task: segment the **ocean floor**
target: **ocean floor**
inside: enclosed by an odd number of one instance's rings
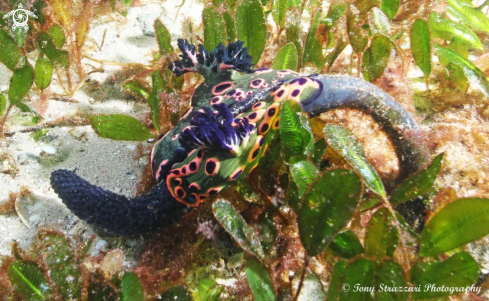
[[[29,128],[30,116],[19,111],[13,111],[6,123],[7,140],[0,143],[0,153],[3,163],[0,175],[0,204],[8,202],[10,193],[18,194],[23,191],[17,201],[16,211],[0,215],[0,255],[8,255],[11,251],[10,243],[15,240],[23,248],[29,246],[38,230],[38,226],[48,226],[53,225],[69,235],[84,235],[88,238],[94,231],[68,210],[50,187],[50,175],[53,170],[60,169],[76,170],[77,174],[92,183],[114,192],[134,197],[143,169],[147,165],[149,152],[155,140],[147,142],[118,141],[99,137],[90,125],[70,126],[58,126],[50,128],[47,134],[37,142],[32,138],[32,132],[21,132]],[[83,59],[87,84],[67,99],[62,97],[52,97],[44,110],[42,124],[74,116],[80,113],[88,115],[117,113],[144,119],[150,113],[147,104],[125,99],[121,84],[127,77],[115,82],[110,80],[120,75],[122,67],[113,63],[136,63],[147,66],[158,51],[158,45],[154,37],[153,24],[155,19],[159,18],[171,33],[175,48],[177,39],[181,37],[181,22],[183,18],[194,18],[196,23],[200,23],[202,6],[200,2],[187,0],[180,9],[180,14],[175,18],[180,3],[176,3],[168,1],[162,4],[149,2],[136,7],[129,7],[127,18],[115,19],[107,17],[98,18],[92,23],[86,48],[96,50],[83,53],[91,58],[109,63],[102,66],[93,60]],[[0,63],[0,92],[7,92],[12,72]],[[49,88],[54,95],[64,93],[55,75]],[[29,60],[33,66],[38,55],[37,51],[29,54]],[[102,41],[105,32],[105,40],[101,50],[90,45]],[[93,70],[101,67],[104,71],[88,74]],[[35,104],[36,99],[31,99],[30,105]]]
[[[154,20],[158,17],[169,30],[176,50],[176,39],[182,37],[182,29],[180,25],[185,18],[191,18],[200,25],[203,5],[200,1],[186,0],[176,15],[181,2],[166,1],[162,3],[143,1],[137,6],[130,7],[126,18],[103,17],[97,18],[92,22],[84,53],[83,65],[87,74],[84,80],[86,84],[72,96],[66,97],[55,76],[49,88],[53,96],[43,110],[41,124],[67,119],[67,126],[49,127],[48,133],[36,143],[32,136],[34,125],[30,123],[30,117],[19,111],[12,112],[6,124],[6,141],[0,141],[0,205],[8,203],[12,194],[17,196],[15,209],[0,215],[0,255],[11,255],[11,242],[16,242],[24,249],[30,245],[38,231],[38,227],[50,226],[72,237],[78,236],[86,241],[96,233],[92,228],[69,211],[50,187],[50,175],[53,170],[60,169],[74,170],[83,178],[105,189],[128,196],[135,196],[144,169],[147,165],[149,153],[154,141],[118,141],[99,137],[85,119],[70,120],[74,116],[118,113],[132,116],[140,120],[147,120],[150,113],[148,104],[125,98],[121,83],[126,80],[121,64],[138,64],[149,66],[158,50],[156,39],[151,35]],[[413,99],[424,101],[424,92],[413,92],[419,80],[406,79],[402,82],[388,82],[396,75],[396,65],[382,77],[387,83],[378,80],[378,85],[396,98],[414,115],[421,127],[420,136],[428,142],[430,154],[446,153],[442,172],[436,183],[442,192],[436,204],[440,205],[450,200],[465,197],[489,197],[489,101],[470,89],[468,95],[451,98],[433,95],[435,104],[434,111],[431,115],[416,111]],[[370,161],[377,168],[384,179],[392,178],[396,171],[396,159],[392,160],[392,149],[380,150],[378,146],[387,140],[385,136],[378,137],[378,127],[373,126],[371,121],[357,113],[339,111],[325,115],[323,119],[350,127],[364,145]],[[121,243],[131,252],[125,253],[125,266],[134,268],[136,258],[143,252],[146,241],[142,238],[132,238]],[[469,249],[480,264],[484,273],[489,273],[489,254],[486,241],[482,240],[471,245]],[[120,242],[108,236],[97,236],[91,250],[93,255]],[[0,92],[6,93],[12,73],[0,63]],[[29,54],[28,58],[33,66],[38,55],[37,51]],[[27,104],[36,109],[36,99],[32,98]],[[105,39],[102,49],[98,49],[105,34]],[[409,75],[419,77],[419,71]],[[96,61],[107,61],[103,66]],[[101,72],[90,72],[103,67]]]

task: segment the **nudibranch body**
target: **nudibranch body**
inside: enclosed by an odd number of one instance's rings
[[[75,214],[89,223],[119,235],[136,235],[148,233],[171,224],[181,218],[191,207],[195,207],[249,173],[258,165],[280,123],[279,117],[282,103],[286,100],[296,100],[311,117],[336,108],[357,109],[371,115],[393,142],[400,164],[400,179],[416,171],[426,162],[426,155],[423,149],[409,132],[418,126],[399,103],[386,93],[373,85],[360,79],[347,76],[316,75],[304,76],[291,70],[252,69],[251,57],[240,40],[225,47],[221,44],[209,54],[201,44],[198,51],[186,41],[179,39],[178,44],[182,53],[181,58],[170,65],[170,69],[178,76],[188,72],[199,72],[206,80],[193,92],[191,107],[181,118],[177,125],[160,139],[153,148],[150,155],[152,171],[158,183],[148,194],[130,199],[90,184],[71,171],[57,170],[52,173],[51,184],[56,193]]]

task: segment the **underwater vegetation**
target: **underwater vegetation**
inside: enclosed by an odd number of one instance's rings
[[[388,63],[397,63],[393,78],[404,80],[412,58],[421,71],[426,89],[414,106],[428,116],[448,105],[437,103],[436,96],[452,93],[470,93],[485,99],[489,93],[485,64],[474,65],[468,54],[482,54],[489,20],[482,11],[488,3],[477,7],[469,0],[439,2],[358,0],[351,3],[283,0],[265,1],[253,0],[204,2],[201,26],[185,21],[182,40],[177,41],[181,54],[178,59],[168,29],[157,19],[153,26],[159,48],[150,67],[131,63],[122,66],[130,71],[122,84],[127,96],[149,105],[150,116],[144,122],[123,114],[85,114],[43,123],[42,115],[53,95],[49,87],[55,77],[68,99],[86,84],[83,57],[91,22],[102,15],[124,17],[133,1],[12,1],[0,4],[2,13],[22,7],[35,12],[37,18],[29,18],[29,30],[22,30],[7,18],[0,18],[0,61],[13,72],[7,94],[0,94],[0,139],[15,135],[6,127],[17,108],[30,114],[33,125],[24,130],[35,132],[34,139],[41,139],[50,127],[90,124],[100,137],[121,140],[145,140],[160,137],[153,148],[139,195],[131,200],[95,186],[66,170],[55,170],[52,175],[52,187],[71,211],[92,225],[122,236],[145,235],[147,246],[131,270],[125,266],[122,248],[92,253],[92,240],[85,242],[49,227],[41,228],[31,247],[25,250],[13,243],[11,256],[2,257],[0,272],[0,293],[5,300],[396,300],[444,299],[466,291],[421,289],[427,286],[458,288],[483,287],[487,277],[465,246],[489,234],[489,200],[481,197],[460,198],[436,184],[447,154],[431,153],[429,136],[423,135],[412,115],[382,89],[389,90]],[[387,137],[399,161],[398,175],[385,177],[367,160],[365,138],[319,114],[337,108],[355,109],[370,115]],[[37,111],[26,104],[35,94],[38,98]],[[26,57],[36,50],[39,54],[34,66]],[[8,206],[15,207],[17,195],[11,194]],[[470,298],[477,298],[478,290],[465,293]],[[374,290],[354,291],[356,285]],[[483,115],[488,106],[481,105],[478,111]],[[12,162],[7,155],[2,155],[2,162]],[[152,176],[158,183],[150,191]],[[310,23],[307,32],[302,30],[303,23]],[[350,61],[343,53],[351,48]],[[8,170],[15,177],[15,163]],[[274,23],[266,21],[270,13]]]

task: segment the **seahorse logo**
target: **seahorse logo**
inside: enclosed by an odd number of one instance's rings
[[[16,10],[13,10],[6,14],[3,18],[6,19],[11,16],[12,16],[13,26],[12,25],[12,30],[16,30],[18,28],[27,31],[29,27],[27,26],[28,18],[29,16],[33,17],[37,19],[37,17],[34,13],[23,8],[23,7],[22,3],[19,3]]]

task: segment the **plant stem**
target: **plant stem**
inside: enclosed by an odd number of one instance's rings
[[[299,284],[299,286],[296,295],[294,299],[294,301],[297,301],[300,294],[301,290],[302,289],[305,277],[307,268],[309,264],[310,260],[311,259],[307,256],[307,252],[306,255],[305,262],[301,277]]]
[[[410,263],[405,241],[401,231],[401,225],[398,220],[396,214],[396,213],[389,201],[385,196],[382,196],[382,200],[394,219],[398,233],[403,255],[405,262],[404,261],[405,266],[403,267],[405,276],[408,281],[410,280],[410,276],[408,271],[411,269]]]
[[[480,10],[481,10],[486,6],[489,4],[489,0],[486,0],[486,1],[475,9]]]
[[[4,116],[0,122],[0,134],[5,140],[4,131],[4,125],[6,121],[8,115],[12,107],[12,106],[10,103],[9,106],[8,106]]]

